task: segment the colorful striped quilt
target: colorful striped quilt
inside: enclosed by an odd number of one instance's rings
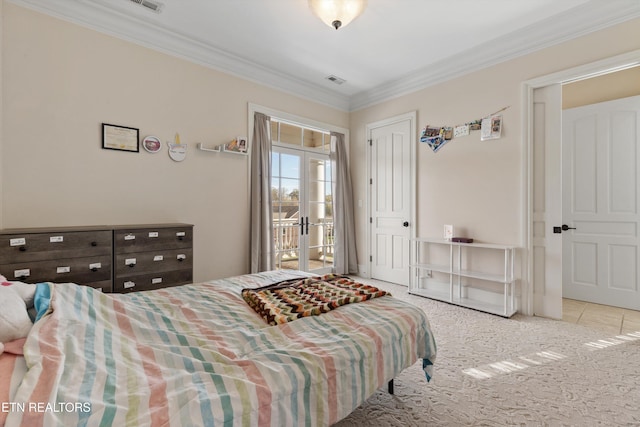
[[[356,282],[348,277],[334,274],[329,274],[322,276],[288,280],[256,289],[242,289],[242,297],[270,326],[288,322],[305,317],[319,315],[348,304],[361,302],[386,295],[386,292],[375,287]]]
[[[50,309],[33,327],[24,348],[27,371],[11,402],[5,426],[279,426],[330,426],[349,414],[379,388],[420,358],[429,379],[436,349],[427,318],[421,309],[388,296],[348,305],[319,316],[308,317],[277,326],[269,326],[242,300],[241,289],[257,287],[300,276],[281,271],[242,276],[192,285],[120,295],[106,295],[87,287],[70,284],[51,285]]]

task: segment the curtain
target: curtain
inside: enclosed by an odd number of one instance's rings
[[[251,152],[250,237],[250,251],[251,273],[255,273],[274,269],[275,263],[274,256],[275,252],[273,235],[270,179],[271,175],[271,151],[270,118],[262,113],[254,113],[254,121],[253,140]]]
[[[334,139],[333,149],[330,155],[333,165],[335,179],[333,180],[334,210],[334,266],[338,274],[358,273],[355,233],[353,194],[351,180],[346,153],[345,143],[343,134],[331,132],[331,135]]]

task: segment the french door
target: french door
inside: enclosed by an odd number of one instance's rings
[[[333,267],[334,239],[332,185],[332,169],[328,154],[274,146],[272,150],[272,174],[271,179],[273,222],[276,260],[276,268],[300,270],[321,274],[331,272]]]

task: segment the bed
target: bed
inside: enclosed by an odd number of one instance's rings
[[[409,366],[420,362],[424,372],[425,387],[431,377],[436,348],[427,317],[422,310],[388,295],[340,307],[322,315],[306,317],[274,326],[268,324],[242,299],[241,291],[303,276],[299,272],[273,271],[145,292],[109,296],[88,287],[71,284],[45,284],[51,296],[45,315],[35,323],[24,343],[24,357],[5,353],[0,356],[0,426],[145,425],[182,426],[200,425],[249,426],[326,426],[344,418],[376,391]]]

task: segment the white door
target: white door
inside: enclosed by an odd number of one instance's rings
[[[533,185],[532,205],[533,209],[532,233],[533,253],[533,310],[535,315],[560,319],[562,314],[562,235],[554,232],[554,226],[562,226],[562,198],[560,182],[561,176],[561,111],[562,92],[560,83],[534,90],[533,121],[532,173]]]
[[[412,203],[411,198],[411,179],[412,122],[410,118],[404,120],[369,129],[370,153],[370,209],[371,277],[382,280],[407,286],[409,281],[409,256]]]
[[[333,271],[334,261],[334,233],[333,210],[332,177],[332,163],[326,154],[306,152],[304,157],[305,169],[305,189],[304,193],[305,222],[302,245],[305,249],[305,270],[318,274],[329,273]]]
[[[563,214],[564,224],[572,228],[563,232],[563,297],[632,309],[640,311],[640,293],[638,289],[638,267],[640,258],[638,228],[640,217],[638,211],[638,200],[640,185],[640,149],[640,96],[636,96],[567,110],[563,111]]]
[[[328,155],[280,147],[274,147],[272,151],[272,175],[271,180],[274,235],[277,269],[290,269],[307,271],[319,274],[332,272],[334,247],[332,210],[333,212],[331,163]]]

